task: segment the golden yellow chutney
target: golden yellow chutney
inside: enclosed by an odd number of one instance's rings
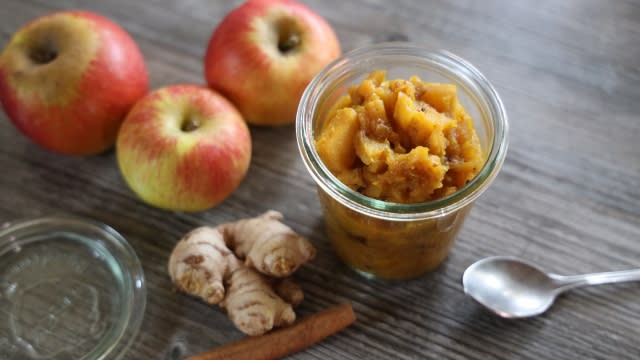
[[[424,82],[415,75],[408,80],[400,79],[387,80],[385,71],[374,71],[358,85],[351,87],[346,95],[339,99],[329,112],[316,139],[316,147],[319,155],[329,170],[344,184],[368,197],[395,203],[420,203],[440,198],[459,190],[478,173],[485,160],[472,120],[458,100],[455,85]],[[444,260],[469,209],[465,208],[444,218],[426,220],[415,222],[392,222],[366,217],[349,209],[322,193],[320,197],[324,209],[329,236],[339,256],[352,267],[383,278],[398,279],[416,276],[432,269]]]

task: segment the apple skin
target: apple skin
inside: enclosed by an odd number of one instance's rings
[[[224,97],[207,87],[195,85],[173,85],[153,91],[136,103],[122,124],[116,143],[116,154],[120,170],[129,187],[144,201],[154,206],[170,210],[200,212],[221,202],[235,190],[247,173],[251,156],[251,137],[247,126],[238,110]]]
[[[84,11],[63,11],[37,18],[18,30],[0,55],[0,101],[5,112],[17,128],[34,142],[51,151],[71,155],[89,155],[103,152],[113,146],[120,124],[133,104],[148,91],[148,76],[143,57],[137,45],[127,32],[114,22],[100,15]]]
[[[305,88],[314,76],[325,66],[340,55],[339,42],[331,26],[320,16],[299,2],[291,0],[249,0],[233,10],[226,16],[215,30],[210,39],[204,60],[206,80],[209,86],[219,91],[233,102],[243,115],[247,122],[254,125],[282,125],[294,122],[298,103]],[[289,51],[282,51],[278,46],[287,45],[283,42],[290,39],[289,35],[297,36],[298,44]]]

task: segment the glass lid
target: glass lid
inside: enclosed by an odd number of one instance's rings
[[[139,328],[143,317],[146,299],[146,291],[143,272],[135,252],[122,236],[106,225],[75,217],[49,217],[4,225],[0,231],[0,359],[116,359],[122,356],[131,344]]]

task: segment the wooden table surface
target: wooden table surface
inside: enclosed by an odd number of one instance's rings
[[[546,315],[526,320],[508,322],[491,315],[463,294],[460,279],[465,268],[483,257],[501,254],[525,257],[550,271],[565,274],[640,268],[640,2],[633,0],[445,1],[309,0],[304,2],[329,20],[335,29],[344,51],[388,39],[405,39],[430,48],[445,48],[475,64],[497,88],[507,108],[511,127],[509,152],[501,173],[487,192],[478,200],[446,263],[434,272],[411,281],[388,283],[365,280],[341,264],[327,242],[313,182],[299,158],[293,127],[252,128],[253,156],[248,175],[236,192],[221,205],[202,213],[175,213],[156,209],[140,202],[126,186],[117,169],[113,151],[103,155],[83,158],[50,154],[30,142],[13,127],[4,114],[0,115],[0,222],[63,213],[85,216],[110,224],[127,238],[142,261],[148,288],[148,304],[142,328],[126,359],[178,359],[242,338],[221,310],[173,291],[166,270],[168,256],[177,239],[191,228],[256,215],[270,208],[283,212],[287,223],[314,243],[319,251],[317,258],[296,274],[307,296],[297,314],[306,315],[342,301],[352,301],[359,320],[345,331],[295,355],[292,359],[543,359],[640,359],[640,285],[632,283],[579,289],[561,297]],[[145,56],[153,88],[176,83],[203,83],[203,53],[212,29],[239,1],[172,0],[112,1],[70,0],[3,0],[0,9],[0,43],[4,46],[13,32],[30,19],[59,9],[80,8],[96,11],[114,19],[132,34]]]

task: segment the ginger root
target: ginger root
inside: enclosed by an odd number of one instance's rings
[[[219,230],[211,227],[200,227],[190,232],[184,236],[174,249],[169,259],[169,273],[172,280],[179,290],[200,298],[210,304],[217,304],[224,299],[225,291],[223,283],[224,275],[228,273],[230,263],[227,258],[233,257],[233,253],[227,248]]]
[[[243,264],[238,262],[232,271],[228,283],[227,297],[219,304],[226,309],[230,318],[237,328],[249,335],[259,335],[276,327],[284,326],[294,323],[296,316],[291,305],[275,294],[268,278]]]
[[[186,293],[199,298],[210,304],[217,304],[226,309],[230,318],[237,328],[249,335],[260,335],[274,328],[288,325],[294,322],[296,317],[292,307],[300,303],[304,296],[300,287],[287,277],[315,256],[315,249],[310,242],[279,221],[283,218],[280,213],[271,210],[258,217],[225,224],[215,227],[200,227],[189,232],[178,242],[170,257],[168,268],[170,277],[177,288]]]
[[[315,257],[315,250],[313,246],[287,226],[280,222],[283,218],[282,214],[276,211],[271,210],[257,217],[221,225],[226,244],[232,249],[239,258],[245,259],[246,264],[257,269],[264,274],[276,277],[286,277],[293,273],[300,265]]]

